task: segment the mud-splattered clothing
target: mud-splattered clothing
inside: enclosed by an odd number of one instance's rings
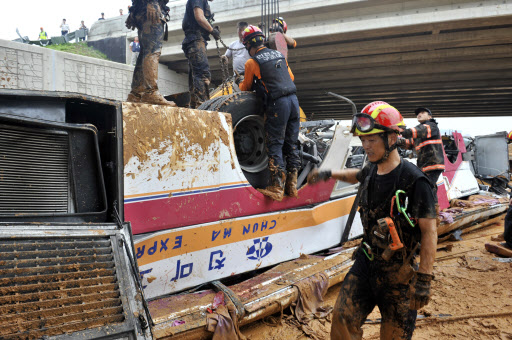
[[[194,9],[199,8],[203,11],[204,15],[207,20],[211,18],[211,12],[210,7],[207,0],[188,0],[186,6],[185,14],[182,23],[182,28],[185,34],[185,37],[181,45],[185,45],[195,40],[203,40],[208,41],[210,40],[209,35],[210,33],[200,26],[196,20],[194,14]]]
[[[331,339],[362,339],[361,327],[369,313],[378,305],[382,317],[381,334],[394,334],[396,339],[411,339],[417,312],[409,310],[410,296],[410,282],[412,271],[413,256],[407,261],[416,244],[422,238],[419,226],[411,227],[403,216],[399,216],[395,205],[393,209],[394,222],[405,249],[397,251],[387,262],[381,257],[389,243],[388,239],[379,240],[375,233],[378,219],[390,217],[392,199],[397,190],[405,190],[408,203],[407,212],[414,218],[436,218],[435,202],[431,184],[423,172],[407,160],[401,160],[400,164],[388,174],[378,175],[376,165],[369,164],[358,173],[357,178],[361,183],[360,192],[360,212],[364,230],[363,241],[370,245],[375,260],[370,261],[360,248],[356,253],[355,262],[344,281],[335,307],[331,335]],[[401,205],[405,205],[405,195],[400,199]]]
[[[440,133],[437,122],[433,119],[429,119],[431,120],[412,128],[402,131],[401,135],[407,139],[406,142],[408,148],[414,148],[418,154],[417,165],[422,171],[427,172],[437,170],[445,170],[444,159],[443,146]]]
[[[204,102],[209,99],[209,91],[208,86],[210,82],[211,78],[207,56],[206,48],[206,44],[204,40],[200,39],[201,40],[194,40],[182,46],[184,53],[188,60],[189,68],[189,90],[191,98],[190,107],[195,108],[199,107]]]
[[[255,56],[247,61],[245,65],[245,75],[244,80],[240,85],[241,91],[255,90],[263,99],[266,105],[265,127],[266,133],[266,142],[269,158],[269,167],[272,173],[275,167],[280,171],[288,170],[289,172],[300,168],[300,160],[297,145],[298,136],[300,125],[300,110],[298,100],[295,94],[296,90],[293,81],[294,77],[284,56],[279,52],[262,46],[256,52]]]
[[[182,22],[182,28],[185,34],[185,37],[182,43],[182,49],[188,61],[189,67],[189,90],[191,98],[190,107],[196,108],[209,99],[209,91],[208,87],[211,80],[211,75],[207,55],[206,48],[210,33],[200,26],[194,15],[194,9],[199,8],[203,11],[204,15],[207,20],[211,18],[212,14],[207,0],[187,0],[185,15]]]
[[[129,16],[126,22],[127,27],[132,28],[137,28],[140,47],[140,52],[137,58],[131,86],[132,92],[137,94],[148,93],[153,93],[158,91],[158,68],[165,31],[166,17],[169,9],[166,5],[169,0],[133,0]],[[159,22],[151,22],[147,17],[148,6],[160,16]]]

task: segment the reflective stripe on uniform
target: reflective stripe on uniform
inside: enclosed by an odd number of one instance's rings
[[[427,132],[427,138],[431,138],[431,127],[427,124],[423,124],[426,126]]]
[[[413,127],[411,128],[412,134],[412,136],[414,139],[417,138],[417,130]]]
[[[424,167],[421,170],[424,172],[434,170],[445,170],[445,165],[443,164],[435,164],[437,165],[432,165]]]
[[[442,144],[442,140],[440,139],[436,140],[430,140],[420,143],[416,148],[416,150],[420,150],[423,147],[427,145],[438,144]]]

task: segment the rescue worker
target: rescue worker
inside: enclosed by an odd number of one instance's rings
[[[167,101],[160,93],[158,89],[158,69],[163,40],[167,40],[167,37],[163,35],[166,30],[169,9],[166,5],[169,0],[132,0],[132,4],[129,15],[126,21],[126,27],[133,29],[137,28],[140,45],[140,53],[137,59],[132,80],[131,91],[126,101],[132,102],[176,106],[174,102]]]
[[[48,39],[48,35],[47,34],[44,30],[42,26],[40,29],[39,38],[39,40],[46,40]]]
[[[261,30],[250,24],[243,32],[243,43],[252,58],[245,63],[245,77],[240,86],[240,90],[245,91],[255,90],[262,99],[265,106],[265,126],[266,144],[269,160],[269,168],[271,175],[271,183],[266,189],[258,189],[261,193],[281,202],[285,193],[292,197],[298,197],[296,186],[298,170],[301,166],[297,146],[300,123],[300,113],[293,73],[290,69],[286,60],[280,52],[264,47],[265,37]]]
[[[424,172],[434,185],[434,192],[437,198],[437,180],[445,168],[443,146],[440,132],[436,120],[432,118],[432,112],[427,108],[420,107],[415,110],[419,124],[415,127],[409,129],[401,130],[401,135],[404,139],[399,139],[399,146],[410,149],[415,148],[418,155],[417,162],[417,166]]]
[[[335,305],[330,339],[362,339],[363,332],[361,328],[369,314],[377,305],[382,316],[381,331],[381,339],[411,339],[418,310],[428,303],[431,295],[430,288],[437,243],[435,202],[431,184],[426,175],[411,163],[401,158],[396,148],[399,130],[405,126],[401,114],[392,106],[380,100],[369,104],[358,114],[354,116],[353,131],[360,138],[369,162],[362,170],[354,169],[313,171],[308,177],[308,184],[331,178],[350,183],[360,182],[359,195],[359,210],[364,230],[361,246],[354,253],[355,262],[345,278]],[[397,245],[387,221],[383,218],[392,218],[399,240],[404,246],[393,252],[390,247],[391,240]],[[421,241],[419,270],[413,271],[414,257],[419,242]],[[407,210],[410,216],[403,213],[398,214],[397,194],[401,207],[408,205]]]
[[[282,33],[284,37],[288,47],[288,49],[293,49],[297,47],[297,43],[296,42],[291,36],[287,35],[287,28],[288,28],[287,24],[282,17],[279,17],[275,19],[274,18],[272,28],[269,30],[272,32],[277,31]]]
[[[250,59],[250,55],[243,45],[243,38],[242,34],[244,30],[248,26],[248,22],[241,21],[237,23],[237,32],[239,39],[231,43],[225,53],[221,58],[223,63],[227,64],[230,58],[232,58],[232,64],[234,72],[234,76],[238,76],[243,77],[245,70],[245,64],[248,59]]]
[[[211,34],[216,40],[220,39],[220,31],[218,27],[212,27],[209,21],[213,21],[213,15],[211,12],[208,2],[214,0],[187,0],[185,15],[182,22],[182,28],[185,34],[185,37],[182,43],[182,49],[188,61],[189,67],[189,90],[191,99],[189,107],[196,108],[209,99],[209,85],[211,80],[211,76],[206,51],[207,41],[210,40],[209,35]]]

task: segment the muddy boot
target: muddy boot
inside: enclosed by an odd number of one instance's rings
[[[285,194],[288,196],[296,198],[298,197],[297,186],[297,181],[298,171],[299,170],[295,169],[292,171],[287,173],[286,179],[285,190]]]
[[[141,97],[140,93],[138,93],[134,91],[133,91],[131,92],[130,92],[126,100],[128,102],[136,103],[140,103],[141,101]]]
[[[174,106],[173,107],[178,106],[172,101],[167,101],[158,91],[154,91],[156,92],[142,94],[141,98],[141,102],[149,104]]]
[[[285,175],[283,171],[279,170],[271,173],[271,185],[264,189],[257,189],[258,191],[276,201],[282,201],[284,194]]]

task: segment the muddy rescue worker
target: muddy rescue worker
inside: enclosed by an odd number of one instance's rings
[[[240,90],[245,91],[255,90],[257,94],[261,97],[266,108],[265,117],[266,146],[268,151],[269,161],[269,168],[271,175],[271,184],[265,189],[258,189],[261,193],[281,202],[285,193],[292,197],[297,197],[297,177],[300,161],[297,145],[300,122],[300,112],[293,75],[284,56],[280,52],[264,47],[265,36],[257,26],[249,25],[243,32],[243,43],[252,58],[245,63],[245,79],[240,85]]]
[[[437,187],[436,183],[440,175],[445,170],[443,147],[441,136],[436,120],[432,118],[432,112],[427,108],[420,107],[415,110],[419,124],[415,127],[409,129],[401,130],[401,135],[404,139],[399,139],[399,145],[410,149],[414,148],[418,154],[417,165],[429,178],[434,186],[434,191],[437,196]]]
[[[211,34],[216,40],[220,39],[220,31],[218,27],[213,27],[210,23],[213,19],[213,15],[211,12],[208,2],[214,0],[187,0],[185,15],[182,22],[182,28],[185,34],[185,37],[182,43],[182,49],[188,61],[189,67],[189,90],[191,99],[190,108],[197,108],[204,102],[209,99],[209,85],[211,80],[211,76],[206,51],[207,41],[210,40],[209,35]]]
[[[369,162],[362,170],[356,169],[313,171],[308,177],[308,184],[331,178],[350,183],[361,182],[359,190],[360,199],[359,204],[362,223],[364,228],[363,241],[354,254],[355,262],[343,282],[334,310],[331,334],[331,339],[362,339],[363,332],[361,328],[369,314],[377,305],[382,316],[381,331],[381,339],[411,339],[418,310],[428,303],[431,295],[430,288],[437,241],[435,204],[433,192],[430,181],[416,166],[400,157],[396,149],[399,129],[405,126],[401,115],[393,106],[381,101],[369,103],[360,114],[354,116],[353,131],[360,138]],[[414,255],[421,241],[419,270],[413,271]],[[396,236],[403,247],[392,251],[390,244],[397,245]],[[407,207],[408,215],[397,210]],[[394,230],[390,225],[390,221],[394,221]]]
[[[137,27],[140,44],[140,52],[136,62],[131,85],[131,90],[126,101],[131,102],[176,106],[175,103],[167,101],[160,93],[158,87],[158,72],[159,60],[162,48],[163,40],[167,40],[166,34],[169,8],[166,5],[169,0],[132,0],[132,5],[126,23],[126,27],[133,30]]]

